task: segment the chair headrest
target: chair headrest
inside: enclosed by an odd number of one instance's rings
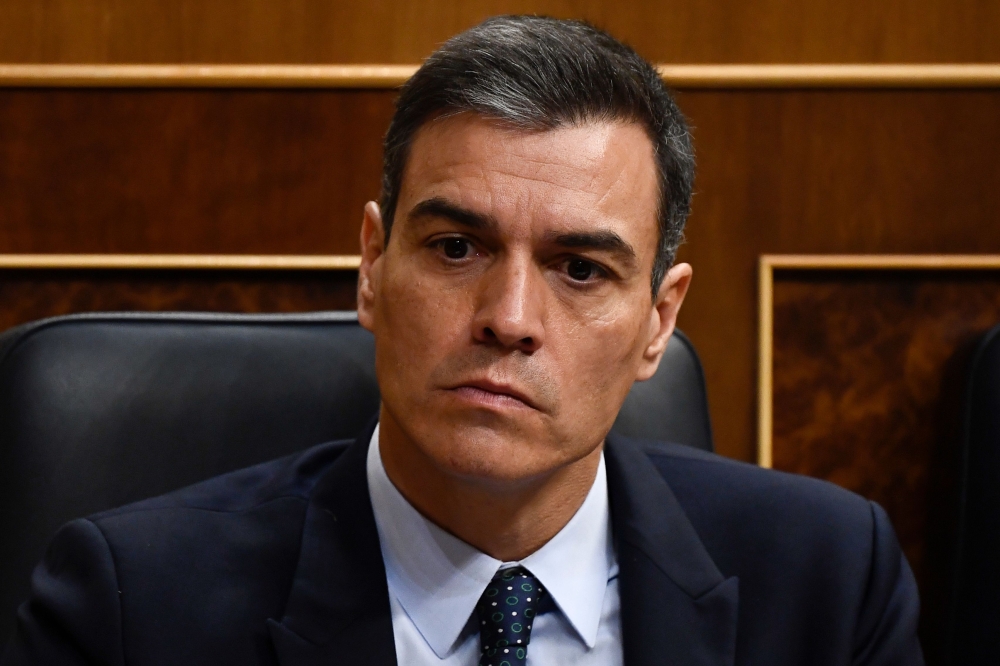
[[[379,397],[374,368],[374,338],[358,325],[354,311],[283,315],[107,313],[58,317],[21,326],[0,335],[0,534],[0,637],[10,631],[14,608],[27,593],[28,574],[55,530],[67,520],[159,494],[222,473],[288,454],[321,442],[356,436],[377,412]],[[677,332],[654,379],[635,386],[615,424],[615,431],[634,437],[672,440],[711,450],[711,436],[701,366],[689,341]]]
[[[950,662],[955,664],[974,663],[1000,663],[1000,642],[997,638],[997,628],[1000,624],[1000,576],[996,565],[1000,560],[1000,324],[983,336],[970,364],[969,381],[966,394],[962,468],[960,474],[960,515],[957,528],[957,546],[955,576],[949,632],[951,639]]]

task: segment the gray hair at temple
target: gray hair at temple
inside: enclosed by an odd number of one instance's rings
[[[653,144],[660,188],[658,245],[652,273],[652,290],[654,299],[682,241],[684,225],[689,212],[694,174],[694,156],[686,121],[654,68],[627,45],[585,22],[529,16],[498,16],[448,40],[432,54],[402,88],[384,144],[381,208],[388,243],[410,146],[419,128],[434,117],[470,112],[528,131],[547,130],[592,121],[636,122],[646,130]]]

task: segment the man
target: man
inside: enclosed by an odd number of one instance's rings
[[[386,140],[382,201],[365,206],[358,294],[359,320],[375,334],[378,378],[383,400],[379,421],[356,442],[337,442],[65,526],[37,571],[4,664],[529,664],[846,664],[897,665],[922,663],[915,632],[918,604],[913,578],[881,508],[828,484],[758,469],[674,445],[606,437],[631,384],[655,373],[692,276],[690,266],[672,263],[690,201],[693,159],[684,121],[653,69],[625,46],[585,24],[528,17],[492,19],[444,44],[403,88]]]

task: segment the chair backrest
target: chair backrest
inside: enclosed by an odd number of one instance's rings
[[[960,512],[950,648],[951,664],[1000,664],[1000,326],[996,326],[983,337],[971,363],[966,399],[963,429],[963,459],[960,480]]]
[[[27,595],[30,572],[56,528],[68,520],[175,489],[212,476],[300,450],[324,441],[355,436],[378,411],[379,395],[374,372],[374,340],[358,323],[354,311],[287,315],[107,313],[58,317],[28,324],[0,334],[0,535],[0,643],[12,628],[15,608]],[[702,368],[689,340],[677,332],[654,379],[635,386],[614,427],[622,434],[675,441],[711,450],[711,436]]]

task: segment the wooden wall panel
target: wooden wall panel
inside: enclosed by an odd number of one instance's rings
[[[1000,122],[1000,90],[727,90],[681,91],[680,103],[694,125],[699,171],[693,213],[681,257],[695,266],[695,282],[679,323],[699,347],[705,365],[718,452],[753,461],[756,429],[756,264],[764,253],[1000,253]],[[354,253],[362,203],[377,195],[380,139],[392,110],[390,91],[0,90],[0,252]],[[658,0],[474,0],[463,3],[405,0],[370,3],[234,0],[7,0],[0,2],[0,62],[127,63],[416,63],[444,39],[494,13],[527,12],[587,18],[633,44],[646,58],[663,63],[1000,62],[1000,4],[993,0],[814,1]],[[788,274],[775,293],[778,310],[775,439],[777,466],[831,479],[885,503],[920,578],[931,623],[939,610],[954,458],[947,435],[953,419],[952,387],[970,337],[996,319],[1000,285],[992,275],[818,277]],[[24,271],[0,270],[0,327],[49,314],[97,309],[201,309],[275,311],[352,307],[354,274],[193,271]],[[878,433],[878,446],[846,446],[850,442]]]
[[[363,203],[378,196],[381,167],[381,139],[392,113],[393,91],[284,90],[279,92],[246,90],[0,89],[0,252],[221,253],[356,254]]]
[[[774,91],[682,91],[679,104],[692,121],[699,169],[693,211],[680,257],[694,265],[694,281],[678,323],[697,345],[704,362],[718,450],[727,456],[754,461],[756,433],[757,258],[762,254],[841,253],[1000,253],[1000,163],[992,147],[1000,144],[1000,91]]]
[[[924,604],[923,635],[929,658],[940,650],[946,609],[958,504],[957,479],[960,460],[961,409],[970,355],[980,335],[1000,321],[1000,271],[931,271],[776,270],[774,283],[773,338],[773,467],[829,480],[879,502],[888,512],[919,583]]]
[[[356,271],[155,270],[99,269],[0,269],[0,331],[15,325],[46,317],[70,313],[104,311],[212,311],[256,313],[356,309]]]
[[[876,3],[863,0],[754,0],[633,0],[624,3],[607,0],[471,0],[459,3],[442,0],[391,0],[379,2],[330,2],[326,0],[286,0],[279,2],[244,0],[4,0],[0,5],[0,62],[392,62],[411,63],[426,57],[441,41],[489,16],[504,13],[536,13],[589,19],[628,41],[649,59],[664,62],[985,62],[1000,61],[1000,4],[992,0],[884,0]]]
[[[693,124],[699,169],[693,211],[681,257],[695,265],[695,280],[679,322],[703,354],[718,451],[734,458],[754,460],[756,423],[756,261],[763,253],[1000,253],[1000,164],[993,147],[1000,144],[1000,90],[787,90],[681,90],[679,102]],[[355,253],[363,203],[377,195],[381,137],[392,110],[392,91],[330,90],[102,90],[0,89],[0,252]]]

